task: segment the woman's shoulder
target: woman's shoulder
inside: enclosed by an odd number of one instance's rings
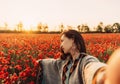
[[[87,54],[86,53],[82,60],[85,62],[95,61],[98,62],[100,61],[94,56]]]
[[[81,65],[83,67],[84,67],[90,63],[91,63],[95,62],[93,63],[98,62],[100,61],[95,57],[91,55],[87,54],[84,54],[86,55],[82,58]]]

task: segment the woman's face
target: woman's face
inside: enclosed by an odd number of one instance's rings
[[[72,39],[70,39],[64,35],[62,35],[61,38],[61,45],[60,46],[62,50],[63,50],[65,54],[70,53],[70,51],[72,47],[74,40]]]

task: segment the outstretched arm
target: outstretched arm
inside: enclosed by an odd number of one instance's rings
[[[98,74],[98,73],[102,73],[104,70],[106,66],[106,64],[104,63],[99,62],[99,61],[96,57],[90,56],[88,56],[84,58],[83,61],[83,69],[82,67],[83,73],[83,82],[84,80],[85,84],[97,84],[96,81],[97,80],[98,81],[96,78]],[[99,80],[101,80],[103,79],[100,79],[101,75],[100,77],[99,75]],[[94,83],[93,82],[94,80]],[[100,84],[100,83],[99,82],[99,84]]]
[[[114,51],[107,63],[108,64],[106,68],[102,68],[98,70],[94,77],[92,84],[120,84],[120,66],[119,68],[120,64],[120,48],[116,50],[115,49],[115,53]]]
[[[95,74],[93,79],[92,84],[105,84],[106,72],[106,67],[103,67],[99,69]]]
[[[106,77],[105,84],[120,84],[120,48],[116,50],[115,51],[111,56],[107,63],[108,65],[107,69],[106,70]]]

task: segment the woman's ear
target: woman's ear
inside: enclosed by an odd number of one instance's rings
[[[71,39],[74,44],[74,38]]]

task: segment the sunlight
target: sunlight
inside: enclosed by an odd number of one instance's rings
[[[22,29],[25,31],[27,31],[36,30],[37,28],[36,29],[37,25],[38,24],[33,23],[35,24],[32,23],[31,25],[30,21],[27,21],[23,20],[23,21],[18,24],[20,24],[21,23],[23,27]]]
[[[28,31],[32,30],[28,27],[24,27],[26,28],[23,28],[23,30]]]
[[[93,27],[98,25],[98,23],[102,21],[105,24],[112,24],[115,22],[120,22],[120,11],[118,11],[118,10],[120,6],[118,3],[120,3],[120,0],[112,0],[108,1],[104,0],[97,0],[99,1],[93,0],[88,1],[84,0],[49,0],[27,0],[2,0],[0,3],[0,29],[7,29],[14,30],[14,29],[18,30],[18,26],[17,26],[21,20],[22,24],[23,24],[22,29],[26,31],[32,30],[36,30],[37,28],[38,23],[46,24],[49,26],[49,30],[52,31],[57,31],[58,29],[58,24],[59,26],[61,22],[62,23],[67,26],[67,25],[71,25],[75,27],[78,25],[82,24],[86,24],[90,26],[90,28],[94,28]],[[6,21],[8,25],[4,26]],[[101,9],[103,10],[100,10]]]

